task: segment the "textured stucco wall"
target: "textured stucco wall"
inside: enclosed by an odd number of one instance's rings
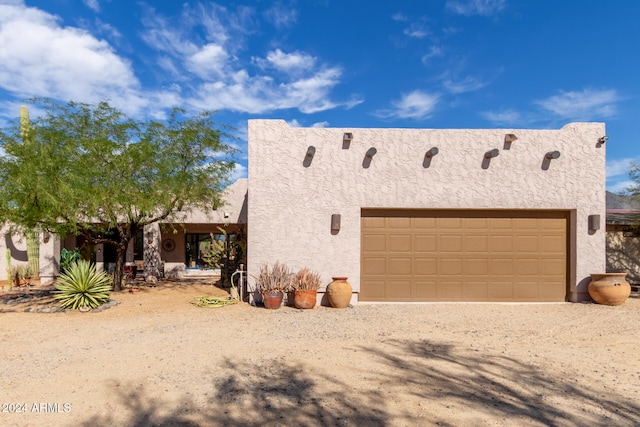
[[[0,268],[0,280],[7,280],[7,271],[6,252],[7,248],[11,249],[12,255],[11,266],[26,265],[28,261],[26,238],[20,233],[12,233],[8,227],[0,229]],[[46,283],[54,279],[57,274],[59,266],[59,259],[60,243],[58,238],[54,235],[47,234],[47,243],[43,242],[45,236],[41,233],[40,238],[41,243],[39,253],[40,278],[42,283]]]
[[[355,291],[359,291],[360,267],[360,217],[362,208],[489,209],[543,209],[571,211],[570,248],[570,300],[588,299],[587,288],[590,273],[605,271],[605,239],[604,222],[598,232],[588,232],[588,216],[596,213],[605,218],[605,145],[597,142],[606,133],[603,123],[571,123],[558,130],[494,129],[486,130],[450,129],[291,128],[283,120],[249,120],[249,153],[248,272],[254,275],[262,262],[283,261],[294,269],[306,266],[320,272],[325,285],[336,275],[348,276]],[[331,214],[341,214],[341,231],[334,236],[330,231]],[[425,152],[435,146],[440,150],[430,163],[425,162]],[[545,153],[556,150],[562,153],[558,159],[544,161]],[[484,153],[498,148],[499,156],[486,162]],[[372,146],[378,151],[368,165],[365,154]],[[315,147],[315,154],[310,163],[304,159],[309,146]],[[342,142],[344,132],[351,132],[354,138],[349,145]],[[509,144],[505,142],[505,134],[514,133],[519,139]]]

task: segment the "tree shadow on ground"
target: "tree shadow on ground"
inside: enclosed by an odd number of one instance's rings
[[[208,393],[209,399],[204,402],[185,397],[178,404],[149,399],[147,390],[142,387],[111,387],[120,412],[126,413],[126,420],[116,419],[111,415],[92,417],[80,425],[96,427],[100,426],[123,425],[139,427],[148,426],[166,427],[171,426],[240,426],[244,427],[259,426],[332,426],[343,425],[366,426],[386,426],[388,421],[380,393],[372,393],[362,396],[352,394],[349,385],[333,379],[327,388],[325,383],[324,391],[319,390],[316,382],[303,366],[274,360],[267,361],[259,373],[251,372],[231,361],[227,360],[223,369],[227,375],[212,384],[213,392]]]
[[[227,359],[215,368],[215,379],[207,379],[210,383],[177,400],[151,393],[152,385],[112,386],[110,392],[117,415],[95,415],[80,425],[95,427],[116,425],[165,427],[170,426],[343,426],[432,425],[448,426],[461,425],[530,425],[551,426],[640,425],[640,404],[615,391],[606,392],[581,378],[561,377],[534,364],[497,354],[430,341],[389,340],[384,342],[355,348],[352,371],[347,382],[340,380],[328,366],[318,365],[307,366],[276,358],[265,357],[250,366]],[[358,359],[374,362],[359,367]]]
[[[449,406],[453,401],[477,413],[475,425],[491,420],[528,420],[527,425],[533,423],[546,426],[626,425],[633,426],[640,425],[640,404],[619,393],[600,391],[586,385],[577,378],[557,378],[552,373],[546,374],[541,368],[512,358],[480,352],[474,355],[456,350],[452,345],[423,341],[387,341],[385,346],[391,346],[390,350],[364,346],[361,351],[375,355],[387,368],[375,370],[387,388],[408,398]],[[450,420],[430,419],[436,425],[460,425]]]

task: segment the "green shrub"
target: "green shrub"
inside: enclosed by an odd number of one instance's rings
[[[60,256],[60,273],[66,273],[69,268],[70,268],[72,264],[82,259],[82,255],[77,249],[73,250],[69,250],[65,248],[62,248]]]
[[[97,271],[95,265],[91,265],[87,260],[79,260],[70,266],[67,271],[59,276],[55,285],[56,290],[56,294],[55,298],[60,300],[62,308],[76,309],[95,308],[108,301],[112,283],[111,277],[106,273]]]

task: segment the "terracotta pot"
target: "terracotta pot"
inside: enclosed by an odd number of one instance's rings
[[[594,301],[599,304],[616,306],[623,304],[629,296],[631,291],[630,285],[626,280],[626,273],[603,273],[601,274],[591,274],[591,281],[588,286],[588,290],[589,294]]]
[[[280,291],[272,291],[262,295],[263,301],[265,308],[270,309],[279,309],[282,304],[284,294]]]
[[[351,285],[347,281],[347,277],[332,277],[333,281],[328,285],[327,289],[327,293],[331,306],[335,308],[347,308],[350,302],[352,294],[352,289]]]
[[[316,303],[317,290],[296,290],[294,293],[294,306],[299,309],[313,309]]]

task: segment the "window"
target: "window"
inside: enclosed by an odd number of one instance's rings
[[[201,256],[202,247],[209,242],[211,238],[211,234],[207,233],[186,233],[186,244],[185,246],[186,250],[185,259],[187,268],[204,268],[204,263]],[[225,235],[220,233],[214,233],[213,237],[216,241],[225,242]],[[233,239],[234,234],[228,236]]]

